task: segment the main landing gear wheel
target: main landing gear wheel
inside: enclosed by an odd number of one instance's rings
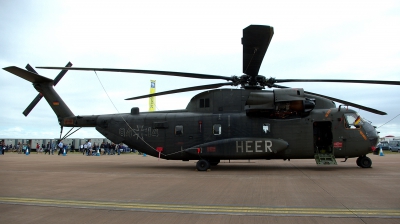
[[[199,160],[196,165],[197,170],[200,171],[208,171],[206,170],[210,168],[210,163],[206,160]]]
[[[372,162],[370,158],[365,156],[361,156],[363,157],[359,157],[356,162],[358,166],[360,166],[362,168],[371,168]]]
[[[356,162],[357,166],[361,167],[359,166],[361,166],[360,161],[362,157],[361,156],[357,158]]]

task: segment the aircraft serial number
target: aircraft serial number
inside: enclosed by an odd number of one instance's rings
[[[150,127],[146,127],[142,125],[137,125],[136,129],[131,129],[119,128],[119,135],[125,137],[130,137],[138,139],[141,138],[142,140],[144,136],[147,137],[157,137],[159,136],[158,131],[158,129],[153,129]]]

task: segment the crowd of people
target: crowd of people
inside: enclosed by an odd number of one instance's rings
[[[30,153],[31,148],[26,144],[22,144],[19,142],[15,145],[9,144],[11,145],[8,145],[3,142],[1,142],[0,145],[1,145],[2,153],[3,154],[8,151],[15,151],[19,153],[26,152],[26,150],[29,150]]]
[[[93,146],[89,138],[89,140],[84,144],[80,144],[80,151],[83,155],[90,156],[103,154],[104,155],[120,155],[121,152],[125,152],[127,151],[131,152],[131,150],[123,145],[122,143],[118,144],[108,142],[104,142],[100,144],[95,144],[94,142]]]
[[[104,142],[100,144],[92,143],[90,139],[85,142],[85,143],[80,145],[79,151],[84,155],[88,156],[101,155],[99,154],[108,155],[120,155],[121,152],[136,152],[136,150],[128,148],[121,143],[117,144],[108,142]],[[42,144],[36,143],[35,150],[37,154],[42,154],[44,151],[44,154],[53,155],[56,153],[59,155],[64,154],[68,154],[69,151],[75,152],[75,146],[70,144],[64,144],[62,140],[57,143],[56,141],[52,142],[53,143],[47,142],[47,144]],[[32,149],[30,148],[29,144],[22,144],[19,142],[14,147],[12,144],[8,145],[1,141],[0,147],[1,145],[1,154],[5,154],[3,153],[10,150],[25,154],[30,154]]]
[[[20,153],[18,154],[22,153],[26,154],[26,153],[30,154],[32,149],[31,148],[29,144],[19,142],[15,145],[13,146],[12,144],[8,145],[4,144],[4,142],[1,143],[3,151],[3,155],[5,151],[14,151]],[[40,145],[39,143],[36,143],[35,150],[37,154],[42,153],[44,152],[46,154],[54,154],[54,151],[57,150],[57,146],[56,142],[50,143],[49,141],[46,145],[44,144]]]

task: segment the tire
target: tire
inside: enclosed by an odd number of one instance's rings
[[[358,157],[356,161],[357,166],[361,167],[360,161],[362,157]]]
[[[206,160],[199,160],[196,165],[197,170],[200,171],[208,171],[206,170],[210,168],[210,163]]]
[[[370,158],[368,157],[363,157],[361,158],[359,164],[360,162],[360,167],[365,168],[371,168],[372,162]]]

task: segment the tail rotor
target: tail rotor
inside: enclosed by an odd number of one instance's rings
[[[42,98],[44,96],[40,93],[38,93],[38,94],[34,99],[23,112],[23,113],[26,117],[37,104]],[[54,80],[53,85],[53,86],[57,86],[56,85],[66,73],[69,70],[62,70]],[[33,73],[35,73],[39,75],[40,74],[36,72],[33,67],[30,66],[30,64],[27,64],[25,68],[29,71]],[[71,61],[70,63],[69,61],[65,67],[71,67],[72,65]]]

